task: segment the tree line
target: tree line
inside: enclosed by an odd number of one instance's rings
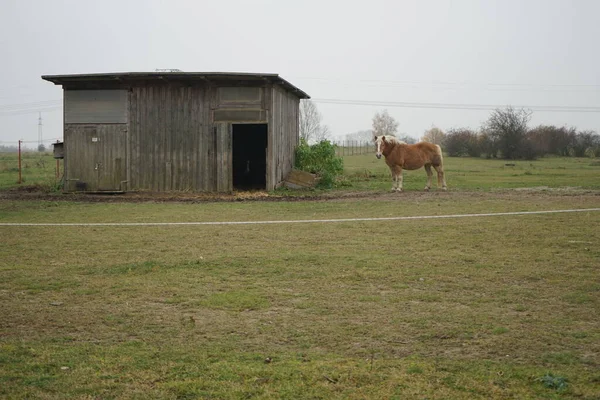
[[[442,142],[446,153],[450,156],[463,156],[510,159],[526,159],[530,160],[547,155],[583,157],[600,157],[600,135],[593,131],[587,130],[580,131],[573,127],[559,127],[552,125],[540,125],[532,128],[528,126],[532,113],[523,109],[515,109],[508,107],[504,109],[496,109],[478,131],[467,128],[454,128],[447,131],[443,136]]]
[[[534,159],[548,155],[582,157],[600,157],[600,136],[597,132],[589,130],[578,130],[574,127],[547,125],[541,125],[531,128],[529,125],[532,113],[522,108],[505,107],[507,108],[494,110],[480,128],[475,130],[467,127],[451,128],[445,132],[436,126],[426,130],[420,140],[441,145],[448,156],[455,157],[465,156],[510,159]],[[303,100],[300,109],[300,136],[309,142],[315,143],[332,138],[329,128],[321,123],[322,118],[313,102]],[[384,110],[375,114],[372,119],[372,129],[359,131],[345,136],[345,140],[364,142],[371,141],[374,135],[392,135],[408,143],[416,143],[415,139],[405,134],[398,134],[398,122]]]
[[[600,134],[590,130],[579,131],[573,127],[558,127],[551,125],[540,125],[536,127],[530,128],[531,112],[527,110],[509,107],[494,110],[486,122],[477,131],[469,128],[452,128],[446,132],[436,127],[426,130],[421,140],[441,145],[448,156],[455,157],[465,156],[510,159],[526,159],[530,160],[547,155],[583,157],[600,157]],[[397,126],[386,110],[373,116],[373,134],[390,134],[395,135]]]

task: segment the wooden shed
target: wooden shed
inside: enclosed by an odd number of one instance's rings
[[[276,74],[169,72],[119,73],[41,76],[46,80],[62,86],[64,94],[64,191],[117,192],[144,190],[151,191],[189,191],[222,192],[250,189],[273,189],[281,185],[293,166],[295,149],[299,140],[299,101],[310,96]]]

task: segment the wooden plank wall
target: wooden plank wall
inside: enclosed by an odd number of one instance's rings
[[[226,122],[212,123],[212,112],[224,105],[218,104],[216,85],[197,83],[186,85],[175,83],[153,83],[131,87],[129,95],[129,118],[127,124],[105,125],[106,129],[117,129],[121,133],[119,142],[115,144],[115,152],[119,152],[120,165],[115,165],[120,179],[128,181],[124,190],[174,191],[228,191],[232,189],[231,159],[231,124]],[[276,85],[265,85],[261,104],[257,107],[268,112],[268,142],[267,189],[272,189],[282,182],[293,167],[294,150],[298,142],[298,115],[299,99]],[[73,139],[81,134],[82,125],[65,126],[65,157],[67,177],[85,165],[90,149],[86,143]],[[256,104],[237,106],[241,108],[256,108]]]
[[[123,124],[66,124],[64,137],[65,155],[65,184],[64,191],[120,191],[126,188],[123,181],[127,181],[126,164],[127,155],[126,148],[127,125]],[[78,187],[77,182],[81,185],[85,184],[85,190],[82,185]]]
[[[232,148],[232,125],[229,123],[217,123],[214,129],[216,136],[216,176],[217,192],[230,192],[233,188],[233,171]]]
[[[270,162],[267,166],[268,170],[267,185],[268,189],[273,189],[281,184],[293,168],[294,160],[294,152],[299,140],[299,99],[275,84],[271,93],[271,111],[269,117],[269,152],[268,157]]]
[[[129,164],[131,185],[129,189],[136,190],[165,191],[174,190],[209,191],[217,191],[216,172],[216,145],[211,123],[210,106],[211,90],[203,86],[185,86],[170,84],[134,87],[131,94],[129,127],[130,131],[130,153]]]

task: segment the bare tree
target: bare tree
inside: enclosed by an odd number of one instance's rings
[[[321,125],[320,128],[314,138],[314,140],[316,143],[320,142],[324,140],[330,140],[332,135],[331,136],[331,131],[327,125]]]
[[[328,126],[322,124],[322,116],[313,102],[309,100],[301,100],[300,105],[300,137],[310,143],[317,143],[323,140],[330,139],[331,133]]]
[[[445,136],[444,132],[440,129],[436,127],[432,127],[431,129],[425,131],[423,136],[420,140],[428,142],[435,144],[440,145],[443,143]]]
[[[590,130],[586,130],[577,133],[572,147],[573,155],[576,157],[583,157],[587,154],[591,154],[595,153],[595,149],[600,143],[600,138],[595,132]]]
[[[482,150],[482,146],[480,142],[480,138],[477,133],[468,128],[454,128],[449,130],[444,139],[445,150],[450,157],[458,157],[463,156],[480,157]]]
[[[528,123],[531,117],[531,112],[524,109],[515,110],[511,106],[504,109],[496,109],[485,124],[485,129],[490,138],[495,145],[494,151],[500,151],[504,159],[510,159],[521,158],[525,156],[524,151],[529,143],[526,136],[528,131]]]
[[[416,139],[404,133],[399,133],[399,134],[395,136],[399,139],[398,140],[402,141],[408,144],[414,144],[418,141]]]
[[[543,155],[548,154],[552,154],[562,156],[569,156],[571,153],[577,140],[577,131],[575,127],[566,128],[566,126],[558,127],[551,125],[540,125],[528,131],[528,138],[539,153]]]
[[[346,134],[345,136],[345,140],[365,141],[369,141],[373,138],[373,134],[371,130],[362,130],[352,133]]]
[[[388,135],[395,135],[398,129],[398,122],[392,117],[388,113],[386,109],[381,113],[377,112],[373,118],[372,123],[373,136]]]

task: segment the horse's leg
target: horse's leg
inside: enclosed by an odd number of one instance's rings
[[[393,193],[396,189],[396,185],[397,179],[395,169],[394,167],[390,167],[390,170],[392,178],[392,186],[391,190]]]
[[[398,166],[393,166],[395,167],[391,168],[392,172],[393,180],[392,192],[397,191],[402,191],[402,168]]]
[[[433,173],[432,173],[430,164],[426,164],[424,165],[427,175],[427,183],[424,190],[427,191],[429,191],[431,187],[431,181]]]
[[[439,189],[441,185],[442,190],[447,190],[447,187],[444,174],[443,165],[435,166],[434,164],[434,167],[437,173],[438,181],[438,187]]]
[[[403,189],[403,171],[401,167],[397,167],[396,173],[397,175],[397,180],[396,191],[401,192]]]

